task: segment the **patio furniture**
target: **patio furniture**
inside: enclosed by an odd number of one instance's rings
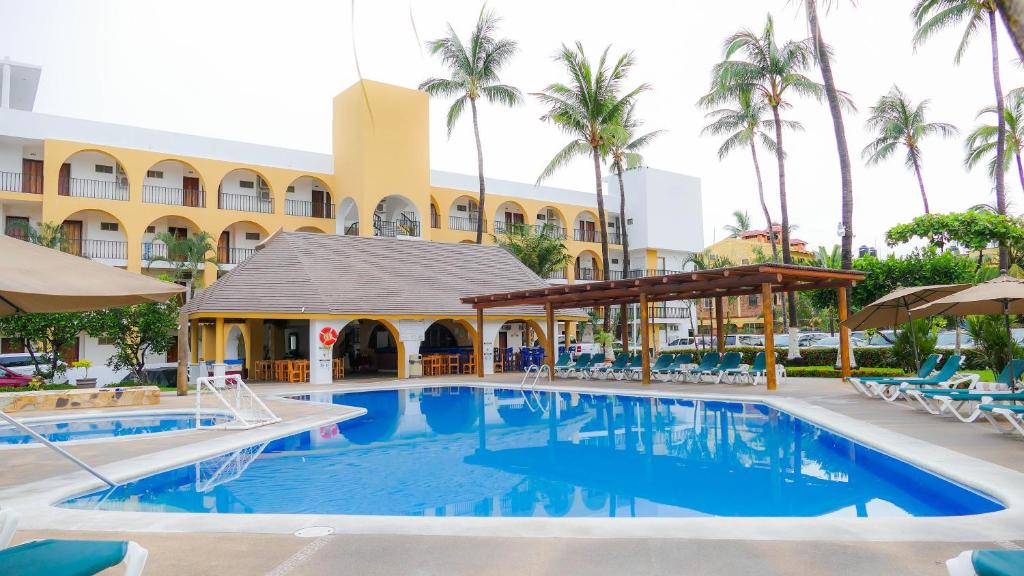
[[[688,381],[690,377],[695,377],[699,381],[703,372],[713,369],[718,365],[721,357],[718,352],[708,352],[703,355],[698,365],[687,370],[680,372],[680,376],[683,381]]]
[[[494,373],[503,373],[505,370],[504,352],[501,348],[496,348],[494,353],[493,368]]]
[[[1024,437],[1024,406],[1012,404],[983,404],[978,407],[982,414],[996,430],[1002,432],[1015,430]],[[1007,431],[999,425],[1000,417],[1013,427]]]
[[[572,366],[571,366],[565,370],[565,377],[569,377],[575,374],[580,377],[578,373],[579,371],[588,369],[592,363],[594,357],[589,353],[581,353],[576,359]]]
[[[701,372],[698,376],[698,380],[702,380],[704,376],[710,376],[714,378],[714,383],[720,383],[726,374],[730,371],[739,369],[741,363],[742,357],[739,352],[732,351],[727,353],[722,356],[721,361],[718,365],[714,367]]]
[[[747,381],[752,385],[756,385],[758,377],[765,376],[766,372],[766,357],[764,351],[756,353],[752,366],[740,365],[738,368],[726,370],[724,377],[732,378],[732,383],[739,383],[743,381]]]
[[[592,365],[589,371],[590,377],[605,379],[626,368],[632,356],[626,352],[619,352],[616,356],[614,361],[610,364],[606,364],[598,366]]]
[[[345,378],[344,358],[334,358],[332,361],[332,380],[341,380]]]
[[[554,366],[554,374],[558,376],[565,376],[565,374],[574,364],[569,353],[563,352],[558,357]]]
[[[624,377],[640,379],[642,372],[642,366],[643,356],[639,352],[628,368],[624,373]],[[673,354],[660,354],[655,361],[651,368],[652,373],[666,369],[670,366],[674,358]]]
[[[475,354],[469,354],[467,358],[463,363],[461,373],[464,374],[474,374],[476,371],[476,361]]]
[[[652,369],[652,373],[659,381],[668,381],[673,379],[683,371],[688,369],[693,363],[693,355],[690,353],[682,353],[675,356],[671,363],[663,369]]]
[[[254,367],[254,380],[263,381],[271,380],[273,376],[273,361],[267,360],[256,360]]]
[[[450,354],[446,356],[446,374],[458,374],[459,372],[460,358],[459,354]]]
[[[947,560],[946,565],[949,576],[1012,576],[1024,573],[1024,551],[1018,550],[968,550],[951,559]]]
[[[962,362],[962,357],[958,355],[951,355],[945,362],[940,370],[931,377],[922,379],[910,378],[897,378],[867,382],[868,387],[874,390],[877,396],[887,401],[892,402],[903,397],[905,391],[918,387],[931,387],[954,388],[965,383],[975,382],[981,377],[976,374],[957,374]]]
[[[273,364],[274,370],[274,380],[282,382],[287,382],[288,378],[288,373],[290,369],[290,360],[275,360]]]
[[[928,412],[936,415],[949,414],[964,422],[972,422],[982,415],[977,405],[966,415],[960,412],[965,405],[970,406],[973,402],[979,405],[997,402],[1024,401],[1024,393],[1011,391],[1010,376],[1011,367],[1015,374],[1024,374],[1024,359],[1014,359],[997,376],[994,383],[982,383],[976,380],[968,389],[929,388],[903,391],[909,403],[912,398]]]
[[[867,384],[869,382],[876,382],[882,380],[889,380],[893,377],[854,377],[849,380],[856,390],[868,397],[875,397],[877,394],[874,389]],[[942,359],[942,354],[931,354],[924,362],[914,378],[917,379],[924,379],[930,376],[938,363]]]

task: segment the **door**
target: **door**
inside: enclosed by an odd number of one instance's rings
[[[183,177],[183,205],[191,207],[202,207],[200,189],[198,177]]]
[[[28,234],[30,225],[28,217],[7,216],[5,220],[5,226],[4,233],[8,236],[24,240],[29,240],[29,235]]]
[[[76,338],[60,351],[60,360],[70,366],[70,364],[79,360],[80,358],[80,338]]]
[[[508,333],[502,330],[499,334],[499,347],[503,355],[508,346]]]
[[[42,194],[43,178],[43,161],[37,160],[23,159],[22,193]]]
[[[217,258],[219,263],[232,263],[229,258],[231,253],[230,246],[230,235],[228,231],[223,231],[220,236],[218,242]]]
[[[595,225],[594,221],[584,221],[580,220],[580,241],[592,242],[596,242]]]
[[[312,217],[322,218],[325,217],[325,198],[324,191],[315,189],[312,189]]]
[[[82,221],[76,220],[65,220],[62,226],[64,233],[66,243],[66,247],[65,251],[71,254],[81,256],[83,253],[83,225]]]
[[[173,339],[173,343],[166,353],[166,363],[176,363],[178,360],[178,340],[176,336]]]
[[[58,194],[61,195],[66,196],[70,195],[71,165],[68,163],[64,163],[60,168],[58,180]]]

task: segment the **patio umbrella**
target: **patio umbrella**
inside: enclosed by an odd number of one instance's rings
[[[161,302],[185,291],[184,287],[120,269],[84,258],[68,254],[11,237],[0,235],[0,316],[22,313],[83,311],[131,305],[149,302]]]
[[[1004,274],[998,277],[936,300],[926,305],[913,309],[912,313],[916,317],[940,315],[1003,315],[1008,339],[1008,354],[1011,360],[1014,342],[1010,326],[1010,314],[1024,314],[1024,281]],[[1013,364],[1011,361],[1011,388],[1015,388],[1016,375],[1012,373]]]
[[[920,368],[916,338],[912,318],[921,318],[920,313],[910,313],[915,309],[968,288],[970,284],[953,284],[949,285],[931,285],[900,288],[876,300],[842,322],[850,330],[895,326],[910,322],[911,337],[915,365]]]

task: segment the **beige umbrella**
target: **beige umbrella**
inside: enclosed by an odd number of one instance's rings
[[[131,305],[148,302],[161,302],[185,291],[184,287],[120,269],[0,234],[0,316],[22,313],[83,311]]]
[[[912,318],[922,318],[921,314],[911,311],[934,301],[967,289],[970,284],[952,284],[950,285],[931,285],[900,288],[876,300],[845,320],[842,324],[851,330],[870,328],[894,327],[909,322]],[[916,343],[916,338],[912,338],[915,363],[920,368]],[[914,327],[911,322],[910,327],[913,336]]]
[[[918,317],[941,315],[1003,315],[1008,339],[1008,351],[1012,360],[1013,339],[1010,327],[1010,314],[1024,314],[1024,281],[1004,274],[998,277],[936,300],[928,304],[912,310],[913,316]],[[1017,375],[1011,373],[1011,388]],[[1011,370],[1014,363],[1010,362]]]

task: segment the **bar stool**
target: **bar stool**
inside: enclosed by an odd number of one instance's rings
[[[447,358],[447,374],[458,374],[459,370],[460,356],[457,354],[450,354]]]
[[[471,354],[468,358],[466,362],[463,363],[462,368],[462,374],[474,374],[476,371],[475,354]]]
[[[278,381],[285,382],[288,380],[288,376],[290,369],[291,362],[287,360],[278,360],[274,362],[274,378]]]
[[[334,358],[332,364],[332,379],[339,380],[344,379],[344,358]]]

